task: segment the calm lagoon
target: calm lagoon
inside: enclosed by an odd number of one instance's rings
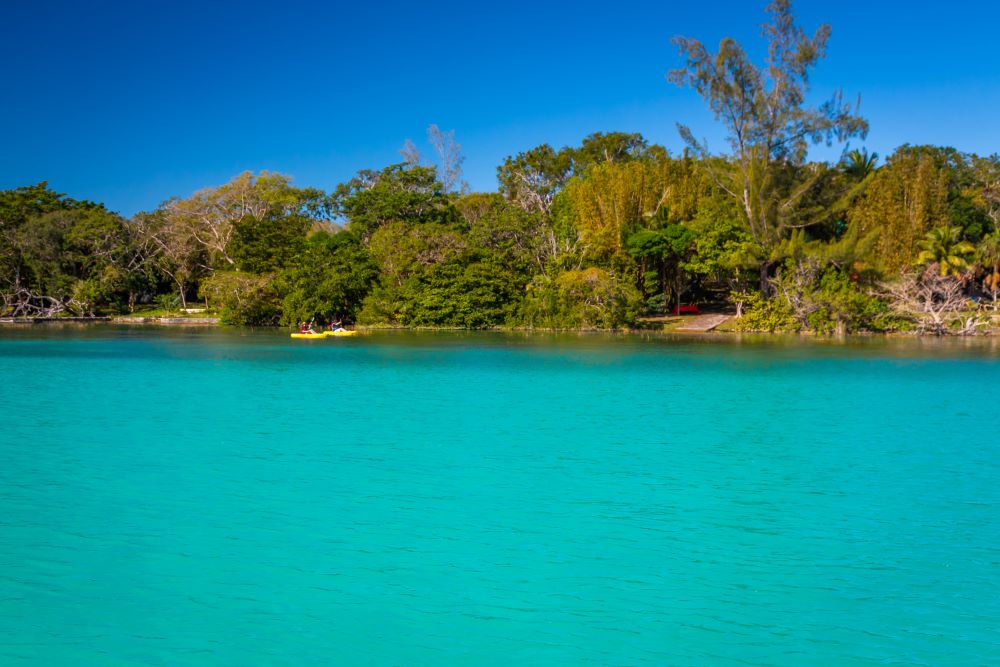
[[[956,341],[868,338],[843,342],[778,338],[436,333],[380,333],[352,338],[299,342],[278,331],[93,327],[0,329],[0,652],[4,665],[898,665],[1000,665],[1000,340]]]

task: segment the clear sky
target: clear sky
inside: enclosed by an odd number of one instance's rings
[[[669,86],[664,74],[680,60],[669,40],[676,33],[700,38],[713,48],[726,34],[761,54],[760,24],[766,20],[764,0],[505,2],[404,3],[264,2],[2,0],[0,32],[0,189],[43,181],[72,196],[100,201],[127,215],[226,180],[244,169],[270,169],[293,175],[296,184],[330,189],[359,170],[394,163],[406,137],[427,151],[424,129],[431,123],[454,130],[467,158],[465,176],[475,190],[496,189],[495,169],[505,156],[547,141],[556,147],[576,143],[590,131],[637,131],[677,152],[682,147],[674,124],[687,123],[714,148],[723,149],[720,130],[695,92]],[[934,143],[983,154],[1000,151],[1000,59],[996,47],[1000,1],[960,0],[945,3],[920,0],[799,0],[793,4],[800,23],[811,32],[824,21],[834,28],[827,57],[812,78],[817,99],[840,87],[851,100],[859,93],[872,129],[865,146],[884,155],[903,143]]]

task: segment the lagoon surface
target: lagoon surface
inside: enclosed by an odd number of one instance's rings
[[[279,331],[38,326],[0,329],[0,400],[5,420],[0,435],[0,664],[11,665],[1000,665],[1000,347],[996,339],[970,342],[872,338],[838,342],[773,338],[381,333],[350,338],[295,342]]]

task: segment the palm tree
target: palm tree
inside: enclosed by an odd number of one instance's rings
[[[854,149],[845,156],[844,163],[844,171],[848,174],[862,180],[875,170],[878,158],[878,153],[876,152],[869,154],[867,149]]]
[[[957,226],[945,226],[935,228],[929,231],[923,240],[918,242],[918,246],[922,249],[917,258],[917,263],[921,265],[938,264],[941,277],[952,275],[958,276],[970,266],[969,257],[975,251],[975,247],[970,243],[962,239],[962,229]]]
[[[991,291],[993,303],[996,304],[1000,285],[1000,230],[990,235],[984,237],[977,248],[977,260],[987,269],[987,275],[984,281],[984,286]]]

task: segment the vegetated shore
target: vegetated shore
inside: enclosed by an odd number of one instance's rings
[[[636,326],[611,329],[576,328],[508,327],[493,327],[485,329],[467,329],[459,327],[426,326],[374,325],[355,326],[358,331],[416,331],[429,332],[484,331],[530,333],[600,333],[697,335],[712,334],[766,334],[814,338],[873,337],[910,338],[919,336],[933,338],[940,337],[915,331],[897,332],[874,332],[860,331],[842,335],[818,333],[803,331],[798,332],[736,329],[734,315],[728,313],[720,319],[708,323],[704,326],[692,326],[700,316],[666,316],[642,318]],[[0,317],[0,326],[55,325],[63,324],[84,325],[116,324],[133,325],[211,327],[223,326],[220,317],[138,316],[95,316],[91,317]],[[978,331],[975,337],[1000,337],[1000,314],[993,316],[993,327]],[[284,329],[288,327],[275,326],[265,328]]]
[[[14,317],[0,318],[0,325],[62,324],[143,324],[166,325],[195,325],[204,326],[220,324],[220,319],[216,317],[153,317],[119,316],[96,316],[92,317]]]

